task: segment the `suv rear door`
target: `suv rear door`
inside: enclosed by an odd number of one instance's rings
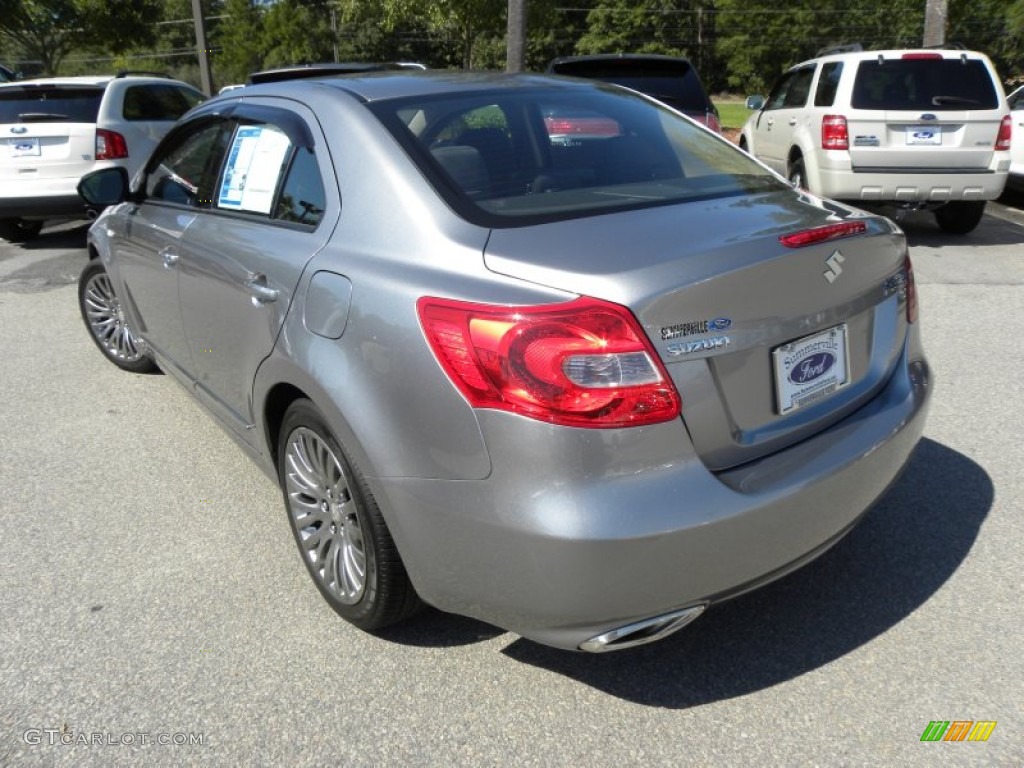
[[[0,149],[0,184],[12,181],[77,178],[93,168],[96,145],[96,121],[104,90],[104,85],[60,84],[8,84],[0,89]]]
[[[854,170],[884,172],[925,169],[931,172],[984,171],[990,167],[1002,116],[1001,95],[983,58],[965,53],[911,52],[894,57],[879,57],[859,61],[853,87],[848,123],[851,162]]]

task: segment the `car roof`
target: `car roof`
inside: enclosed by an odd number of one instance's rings
[[[850,51],[842,50],[831,52],[826,51],[797,65],[797,67],[813,62],[824,60],[855,60],[859,61],[883,58],[895,58],[910,54],[940,55],[945,59],[972,58],[988,58],[985,54],[978,51],[956,48],[908,48],[904,49],[854,50]]]
[[[169,83],[179,84],[183,82],[156,73],[150,74],[119,73],[114,75],[99,75],[65,76],[42,78],[23,79],[7,83],[0,83],[0,86],[33,86],[37,85],[100,86],[105,86],[116,80],[122,80],[134,82]]]
[[[452,95],[501,90],[521,90],[537,88],[559,88],[567,90],[598,87],[594,81],[572,80],[555,76],[526,73],[513,74],[494,72],[420,70],[393,70],[393,71],[303,79],[248,86],[240,91],[229,92],[228,97],[236,93],[240,96],[276,95],[285,92],[297,95],[305,89],[321,89],[325,87],[347,92],[364,102],[370,102],[397,98]],[[307,95],[312,96],[323,90],[311,90]]]
[[[550,62],[549,67],[564,63],[614,61],[657,61],[690,62],[686,57],[660,54],[635,54],[613,53],[609,54],[580,55],[559,57],[554,59]]]

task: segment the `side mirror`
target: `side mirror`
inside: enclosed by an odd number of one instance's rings
[[[746,97],[746,109],[755,111],[760,110],[764,107],[765,100],[764,96],[757,94]]]
[[[105,207],[123,202],[128,198],[129,188],[129,179],[126,169],[119,167],[111,167],[89,173],[82,178],[77,187],[78,193],[89,206],[96,207]]]

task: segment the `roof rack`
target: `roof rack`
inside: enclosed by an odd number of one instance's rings
[[[816,54],[817,57],[834,54],[861,52],[864,50],[862,43],[851,43],[849,44],[840,44],[828,46],[819,50]]]
[[[169,73],[162,72],[139,70],[120,70],[115,74],[115,78],[123,78],[127,76],[146,76],[159,77],[169,79],[174,79]]]

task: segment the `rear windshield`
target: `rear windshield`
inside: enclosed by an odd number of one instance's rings
[[[91,87],[40,86],[10,86],[0,89],[0,123],[41,122],[95,123],[104,89]]]
[[[618,59],[613,60],[588,60],[557,62],[551,66],[551,72],[557,74],[599,80],[625,86],[649,95],[682,111],[703,113],[711,106],[697,74],[686,60],[642,60]]]
[[[446,97],[406,99],[380,102],[370,107],[401,143],[447,201],[466,218],[486,226],[509,226],[708,198],[741,195],[785,186],[739,150],[675,113],[638,96],[604,86],[575,89],[519,89]]]
[[[862,109],[948,111],[999,108],[999,98],[988,69],[982,61],[977,59],[887,59],[880,63],[874,60],[861,61],[858,67],[852,98],[852,107]]]

